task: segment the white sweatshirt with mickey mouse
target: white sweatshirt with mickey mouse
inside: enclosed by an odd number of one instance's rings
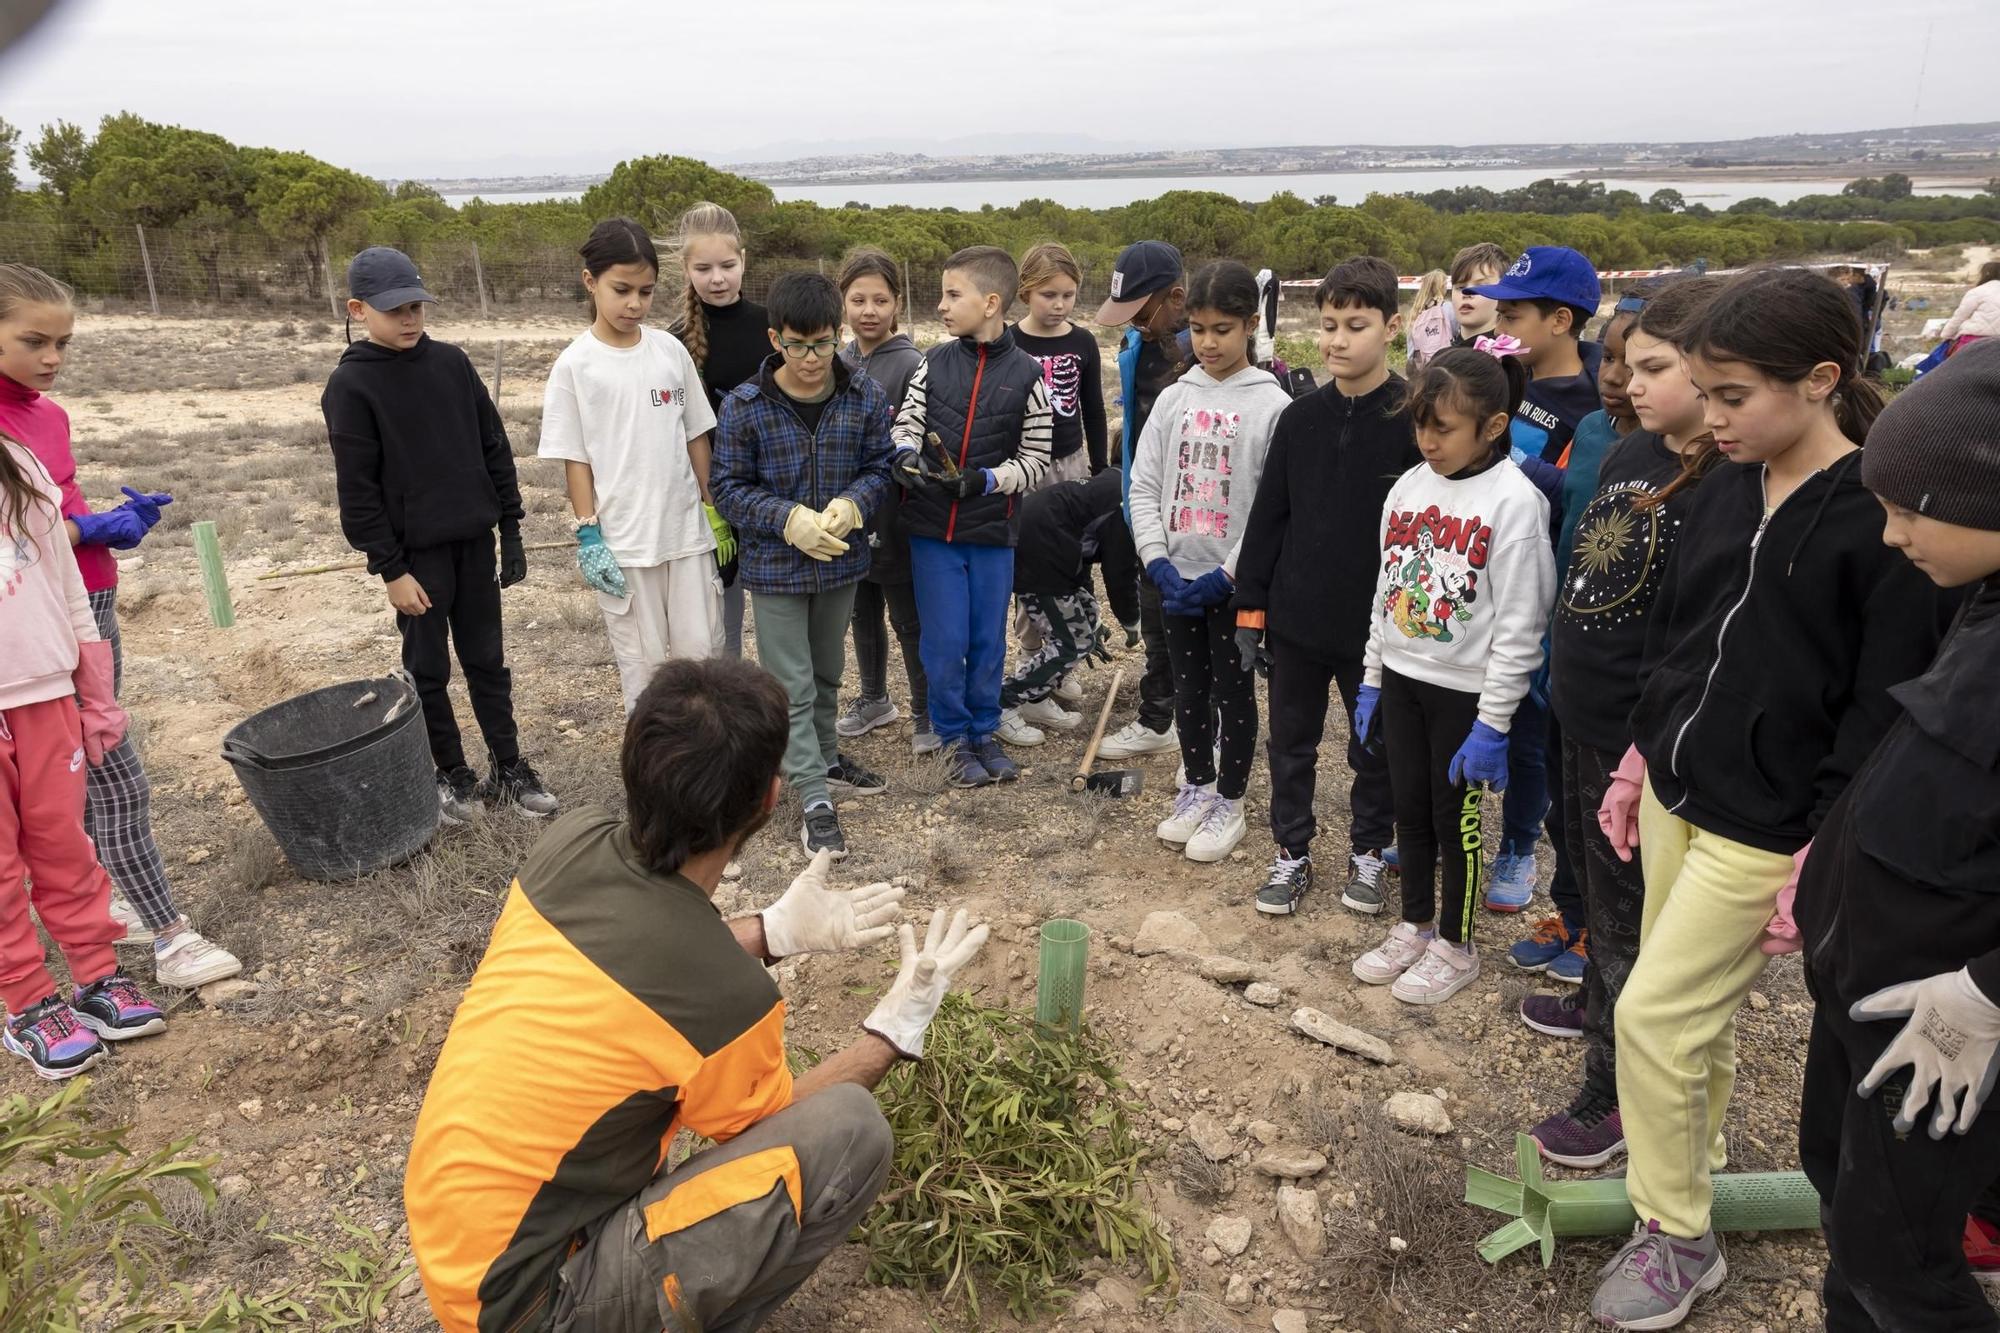
[[[1543,658],[1543,640],[1556,592],[1548,501],[1512,461],[1503,458],[1480,473],[1456,479],[1441,476],[1424,463],[1409,470],[1391,487],[1379,529],[1382,552],[1364,661],[1364,682],[1379,688],[1384,666],[1405,677],[1479,696],[1478,718],[1503,735]]]

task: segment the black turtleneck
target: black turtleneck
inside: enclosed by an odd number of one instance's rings
[[[731,390],[755,376],[763,361],[772,351],[768,333],[767,313],[764,307],[746,298],[725,306],[702,304],[707,323],[707,357],[699,369],[712,406],[719,415],[721,399]]]

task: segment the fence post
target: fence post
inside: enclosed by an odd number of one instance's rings
[[[824,257],[823,257],[817,260],[819,274],[824,277],[825,265]]]
[[[160,313],[154,276],[151,266],[148,245],[142,225],[135,225],[149,296],[151,313],[157,319]]]
[[[911,286],[910,271],[908,261],[906,260],[901,263],[903,282],[903,294],[906,312],[913,310],[914,293]]]
[[[489,317],[488,299],[483,276],[483,269],[478,245],[475,241],[470,244],[475,273],[475,281],[478,291],[482,320]],[[496,399],[497,393],[498,374],[497,367],[498,363],[496,354]]]
[[[333,317],[337,319],[342,316],[342,305],[334,282],[326,240],[322,237],[320,243],[321,258],[328,299]]]

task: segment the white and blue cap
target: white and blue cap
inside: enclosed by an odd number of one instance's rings
[[[376,246],[365,249],[356,255],[348,266],[347,280],[350,296],[379,311],[389,311],[412,302],[437,302],[437,298],[426,289],[415,265],[407,255],[392,247]]]
[[[1601,284],[1593,264],[1581,253],[1568,247],[1550,246],[1528,247],[1496,282],[1467,287],[1466,291],[1500,301],[1546,299],[1594,313],[1601,298]]]

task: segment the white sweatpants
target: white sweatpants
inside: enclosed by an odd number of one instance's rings
[[[599,592],[597,598],[620,675],[625,711],[629,714],[657,668],[670,658],[706,658],[722,652],[721,584],[712,553],[703,552],[649,567],[622,567],[629,595],[622,598]]]

